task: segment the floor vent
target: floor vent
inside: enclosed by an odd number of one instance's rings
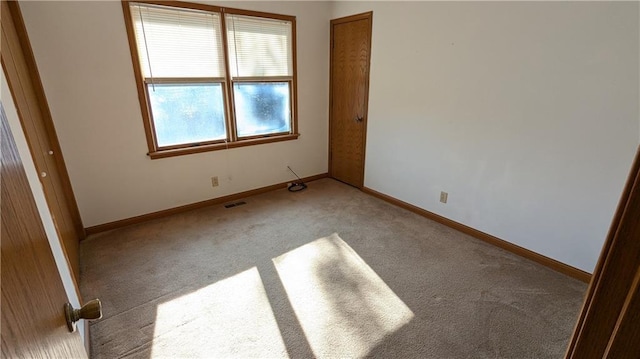
[[[230,208],[238,206],[244,205],[247,203],[244,201],[240,201],[238,202],[232,203],[224,205],[225,208]]]

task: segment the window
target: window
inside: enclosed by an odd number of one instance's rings
[[[123,6],[149,150],[150,158],[158,158],[219,149],[295,139],[299,136],[297,132],[296,99],[295,17],[180,2],[123,2]]]

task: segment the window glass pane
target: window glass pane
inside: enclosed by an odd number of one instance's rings
[[[229,54],[229,61],[232,77],[293,76],[292,46],[292,22],[287,21],[239,15],[232,15],[226,14],[226,20]]]
[[[138,4],[130,4],[130,9],[133,21],[138,53],[143,77],[225,77],[224,55],[222,42],[221,16],[216,13],[162,6]]]
[[[158,146],[165,146],[225,139],[225,116],[222,84],[218,83],[188,84],[163,84],[147,85]]]
[[[235,103],[237,133],[238,137],[242,137],[275,133],[290,132],[291,126],[290,86],[289,82],[242,82],[233,84]]]

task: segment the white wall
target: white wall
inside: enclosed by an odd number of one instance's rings
[[[21,2],[21,7],[84,225],[91,226],[283,182],[295,177],[285,168],[289,164],[301,177],[327,172],[328,100],[328,56],[330,3],[312,2],[299,3],[285,2],[214,2],[219,5],[297,16],[298,81],[299,129],[301,136],[298,140],[162,159],[151,160],[146,156],[147,148],[120,1],[48,2]],[[211,176],[220,176],[220,186],[212,189]]]
[[[579,2],[335,2],[332,18],[373,10],[373,31],[365,186],[589,272],[594,268],[639,141],[638,78],[639,48],[638,3]],[[449,192],[449,203],[439,204],[439,191]]]
[[[28,146],[17,112],[16,107],[3,71],[0,71],[0,98],[21,159],[43,226],[69,303],[75,308],[80,308],[79,294],[76,290],[71,274],[71,270],[69,266],[62,248],[61,242],[56,231],[54,222],[48,207],[41,182]],[[88,338],[85,331],[85,320],[77,321],[77,329],[87,349],[89,348]],[[60,308],[62,313],[62,302]]]
[[[328,19],[366,11],[374,10],[370,100],[365,181],[366,186],[587,271],[594,267],[638,143],[640,130],[639,101],[638,3],[514,2],[255,2],[214,3],[293,15],[298,17],[299,124],[302,138],[293,141],[149,161],[127,41],[119,2],[22,2],[23,12],[85,226],[90,226],[277,183],[292,178],[284,169],[290,163],[303,177],[327,171],[328,65]],[[438,203],[439,191],[449,191],[449,204]],[[215,189],[210,187],[210,176],[220,176],[222,185]]]

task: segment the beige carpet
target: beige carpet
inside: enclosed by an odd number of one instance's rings
[[[227,209],[219,205],[92,236],[81,244],[81,290],[85,299],[101,298],[104,318],[91,324],[92,358],[469,358],[562,358],[586,289],[586,285],[534,263],[369,196],[336,181],[327,179],[309,183],[309,189],[295,194],[282,190],[245,199],[248,204]]]

